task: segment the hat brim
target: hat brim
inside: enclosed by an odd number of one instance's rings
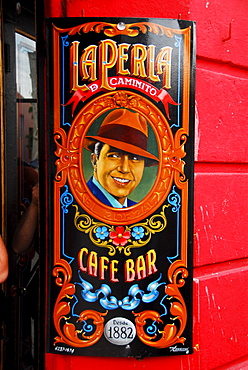
[[[145,166],[148,167],[158,165],[159,159],[155,156],[147,151],[128,143],[112,139],[106,138],[99,136],[86,136],[85,139],[84,143],[84,147],[88,150],[92,152],[94,144],[99,141],[110,146],[121,150],[144,158],[145,160]]]

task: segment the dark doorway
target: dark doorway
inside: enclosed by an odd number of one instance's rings
[[[9,255],[10,265],[9,276],[6,283],[5,291],[7,298],[7,313],[4,324],[4,332],[2,358],[3,369],[39,369],[39,314],[39,229],[37,221],[32,241],[23,249],[19,249],[17,230],[32,202],[33,187],[38,183],[38,139],[37,100],[36,43],[35,0],[26,0],[18,2],[10,0],[2,0],[2,19],[3,27],[2,31],[3,57],[4,64],[3,73],[4,99],[4,123],[5,163],[4,167],[5,175],[4,193],[5,207],[5,224],[6,243]],[[38,221],[38,206],[37,208],[37,219]]]

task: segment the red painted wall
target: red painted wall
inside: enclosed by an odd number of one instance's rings
[[[163,368],[177,370],[177,369],[208,370],[212,369],[227,370],[248,369],[248,317],[247,313],[248,297],[247,289],[248,273],[248,224],[247,217],[248,195],[248,131],[247,127],[248,109],[248,29],[247,22],[248,4],[247,0],[156,0],[145,0],[138,2],[127,0],[122,2],[114,0],[45,0],[45,15],[56,17],[72,16],[101,17],[115,16],[134,17],[180,18],[197,21],[197,69],[196,102],[197,108],[196,123],[195,162],[195,197],[194,284],[194,344],[197,349],[193,355],[155,358],[147,358],[142,360],[92,357],[80,357],[46,354],[46,369],[92,369],[111,370]]]

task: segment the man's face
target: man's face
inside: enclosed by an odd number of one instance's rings
[[[98,159],[94,153],[93,156],[93,165],[95,170],[94,174],[96,179],[102,186],[104,188],[122,204],[124,203],[125,199],[138,185],[142,178],[145,164],[144,159],[133,154],[125,152],[115,148],[113,148],[106,144],[103,145]]]

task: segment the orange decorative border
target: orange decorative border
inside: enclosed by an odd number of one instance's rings
[[[57,145],[57,149],[55,153],[59,158],[56,162],[57,168],[56,179],[58,187],[63,187],[68,180],[70,188],[74,197],[80,206],[87,212],[95,218],[99,219],[99,214],[101,221],[115,225],[122,224],[129,224],[137,222],[153,213],[165,200],[171,188],[173,180],[182,188],[181,182],[185,180],[185,176],[183,172],[185,162],[181,159],[185,156],[184,147],[187,138],[183,129],[179,129],[174,139],[168,123],[158,108],[147,99],[135,93],[122,90],[128,97],[129,104],[125,108],[130,108],[144,116],[151,126],[155,134],[158,145],[158,156],[160,160],[157,177],[153,186],[149,193],[137,204],[131,207],[123,209],[112,208],[105,205],[93,196],[91,192],[87,187],[83,172],[82,153],[84,140],[89,128],[99,116],[113,108],[119,108],[115,101],[115,95],[118,95],[118,91],[106,93],[98,97],[86,104],[74,120],[67,137],[65,131],[61,128],[55,130],[55,141]]]
[[[141,22],[126,24],[123,22],[116,24],[105,22],[90,22],[73,27],[63,29],[53,26],[59,33],[67,33],[70,35],[80,34],[81,32],[85,33],[92,32],[98,33],[103,32],[106,36],[113,37],[117,35],[126,35],[130,37],[136,37],[141,33],[145,34],[149,32],[153,33],[160,36],[165,35],[170,38],[177,34],[187,34],[190,28],[180,29],[175,29],[161,25],[150,22]]]

